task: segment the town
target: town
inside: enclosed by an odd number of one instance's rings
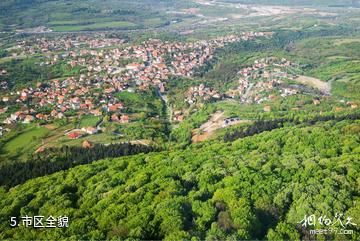
[[[17,90],[6,90],[1,99],[5,106],[0,109],[0,113],[5,113],[9,116],[2,122],[8,125],[19,122],[24,123],[30,123],[38,120],[48,122],[57,119],[62,119],[71,116],[75,113],[79,115],[87,114],[97,116],[101,116],[109,113],[113,122],[126,123],[130,121],[128,116],[122,113],[124,106],[114,95],[119,92],[132,92],[136,90],[147,90],[152,86],[157,87],[160,93],[166,92],[167,86],[166,80],[171,76],[182,76],[191,77],[196,69],[202,66],[213,58],[215,50],[227,44],[240,41],[246,41],[261,37],[271,37],[272,33],[254,32],[244,32],[239,35],[232,35],[194,42],[166,42],[156,39],[150,39],[139,45],[128,45],[121,39],[95,39],[87,37],[68,38],[52,40],[47,40],[43,38],[34,40],[34,42],[22,41],[18,43],[14,56],[40,53],[45,54],[46,60],[38,64],[45,65],[54,65],[60,59],[67,62],[72,68],[78,67],[82,70],[79,76],[51,80],[46,83],[40,83]],[[8,113],[8,107],[14,104],[21,104],[21,109],[13,113]],[[92,134],[97,132],[91,127],[86,127],[85,132]],[[220,94],[215,92],[211,94],[215,98],[220,98]],[[43,109],[51,109],[50,113],[42,113]],[[6,76],[8,70],[4,69],[0,72]],[[103,48],[110,46],[119,46],[114,48]],[[200,86],[198,91],[202,92],[203,86]]]

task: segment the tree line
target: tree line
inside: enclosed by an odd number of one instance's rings
[[[156,147],[127,143],[120,144],[115,144],[107,145],[97,144],[90,148],[86,148],[74,146],[65,146],[58,148],[53,147],[46,149],[42,152],[30,155],[26,162],[0,162],[0,186],[13,187],[30,179],[46,175],[71,168],[79,165],[91,163],[99,159],[118,157],[142,153],[148,153],[156,150]]]
[[[318,122],[331,121],[355,120],[360,119],[360,113],[352,113],[354,114],[349,114],[342,116],[329,115],[327,116],[317,116],[307,120],[301,121],[297,118],[282,118],[271,120],[258,120],[253,124],[249,126],[243,126],[233,131],[225,133],[222,139],[226,142],[230,142],[242,138],[255,135],[265,131],[270,131],[275,129],[284,127],[284,125],[290,123],[294,125],[304,124],[305,125],[313,125]]]

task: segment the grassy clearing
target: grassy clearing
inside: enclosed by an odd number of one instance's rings
[[[146,19],[148,20],[144,21],[144,25],[146,25],[148,27],[158,27],[166,23],[165,22],[163,19],[159,18],[149,18],[151,19]]]
[[[360,80],[356,81],[346,80],[348,81],[335,81],[332,86],[332,94],[340,97],[349,99],[360,103],[359,88],[360,90]]]
[[[4,149],[5,152],[10,154],[11,155],[20,155],[26,153],[30,153],[30,152],[35,150],[35,147],[41,144],[42,140],[42,138],[46,137],[50,132],[49,130],[43,127],[40,127],[34,126],[27,129],[18,135],[12,138],[5,144]]]
[[[141,95],[137,93],[125,92],[121,92],[116,94],[115,95],[118,99],[126,104],[133,103],[141,103],[142,101]]]
[[[84,127],[88,127],[90,126],[95,127],[97,123],[101,120],[101,117],[99,117],[91,115],[84,115],[86,116],[82,116],[80,122],[80,128]]]
[[[335,77],[340,77],[354,73],[360,73],[360,66],[359,62],[355,61],[349,61],[343,60],[341,61],[332,62],[330,63],[316,68],[310,72],[312,76],[316,77],[322,80],[327,81]]]

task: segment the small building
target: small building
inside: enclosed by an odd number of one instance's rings
[[[314,105],[319,105],[321,103],[319,99],[314,99],[313,102]]]
[[[81,133],[77,132],[72,132],[68,134],[67,133],[67,137],[71,139],[77,139],[81,137],[83,135]]]
[[[264,111],[265,112],[271,112],[271,106],[267,105],[266,106],[265,105],[263,109]]]
[[[30,122],[34,121],[35,118],[31,115],[26,115],[25,119],[24,119],[23,123],[32,123]]]
[[[133,63],[126,65],[126,69],[129,70],[136,70],[140,69],[141,65],[137,63]]]
[[[118,115],[117,114],[113,114],[111,117],[111,121],[116,122],[120,122],[120,119]]]
[[[88,134],[92,135],[97,133],[99,131],[94,127],[85,127],[81,129],[83,130],[82,131],[86,132]]]
[[[123,123],[129,123],[129,116],[125,115],[122,115],[120,119],[120,122]]]
[[[88,148],[86,149],[91,148],[93,147],[93,145],[90,141],[86,140],[82,143],[82,147],[84,148]]]

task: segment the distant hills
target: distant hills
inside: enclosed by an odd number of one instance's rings
[[[359,1],[357,0],[338,0],[334,1],[324,0],[222,0],[220,1],[229,2],[233,2],[247,4],[259,4],[280,5],[319,5],[323,6],[340,5],[346,6],[357,5]]]
[[[121,0],[48,0],[6,0],[0,2],[0,31],[9,31],[44,26],[49,27],[55,31],[65,32],[95,30],[105,30],[114,29],[125,30],[155,28],[168,25],[172,22],[178,22],[185,18],[190,18],[195,16],[175,14],[181,9],[197,7],[198,8],[206,6],[198,3],[207,1],[187,0],[141,0],[137,1]],[[248,4],[253,4],[311,6],[360,6],[359,0],[339,0],[335,1],[323,0],[219,0],[219,2],[228,2]]]
[[[166,12],[173,9],[190,6],[187,1],[169,0],[144,0],[138,1],[118,0],[93,0],[95,1],[83,0],[10,0],[0,1],[0,31],[5,31],[42,26],[50,27],[57,31],[73,31],[106,29],[135,29],[161,26],[169,23],[172,19]]]

